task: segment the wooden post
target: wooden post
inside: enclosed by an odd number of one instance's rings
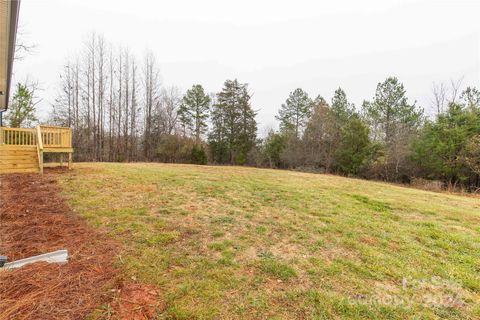
[[[63,167],[63,163],[64,155],[63,153],[60,153],[60,166]]]
[[[68,168],[71,169],[72,169],[72,152],[69,152],[68,155]]]
[[[43,140],[42,138],[40,126],[38,126],[36,127],[37,139],[37,150],[39,165],[39,173],[42,174],[43,174]]]
[[[43,174],[43,168],[44,170],[43,161],[43,150],[40,150],[39,162],[39,166],[40,174]]]

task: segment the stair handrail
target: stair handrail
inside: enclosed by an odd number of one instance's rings
[[[42,137],[41,130],[40,126],[36,126],[37,144],[37,151],[39,166],[39,171],[42,175],[43,173],[43,142]]]

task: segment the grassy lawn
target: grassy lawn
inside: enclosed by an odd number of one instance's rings
[[[158,285],[163,292],[167,308],[158,318],[179,319],[416,319],[480,319],[480,199],[427,192],[385,184],[332,176],[238,167],[219,167],[157,164],[75,164],[75,170],[59,177],[65,196],[75,211],[125,244],[125,249],[118,258],[128,280]]]

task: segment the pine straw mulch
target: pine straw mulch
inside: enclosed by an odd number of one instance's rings
[[[69,249],[69,263],[63,264],[34,263],[11,271],[0,271],[0,319],[82,319],[105,302],[115,307],[112,318],[149,318],[152,310],[152,296],[156,297],[158,293],[150,286],[137,285],[130,290],[132,284],[125,284],[124,289],[119,274],[119,270],[114,267],[114,258],[119,249],[117,243],[86,224],[83,220],[75,216],[69,207],[59,196],[60,189],[54,177],[62,170],[51,170],[43,176],[36,174],[10,174],[0,176],[0,254],[8,256],[11,261],[60,249]],[[134,310],[122,302],[126,299],[137,304]]]

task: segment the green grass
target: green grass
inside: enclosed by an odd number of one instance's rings
[[[117,259],[127,278],[158,285],[164,293],[168,309],[158,318],[177,319],[473,319],[480,317],[480,198],[428,192],[386,184],[332,176],[252,168],[154,164],[75,164],[75,170],[59,177],[65,196],[76,212],[123,243],[124,248]],[[456,303],[445,303],[452,297]]]

